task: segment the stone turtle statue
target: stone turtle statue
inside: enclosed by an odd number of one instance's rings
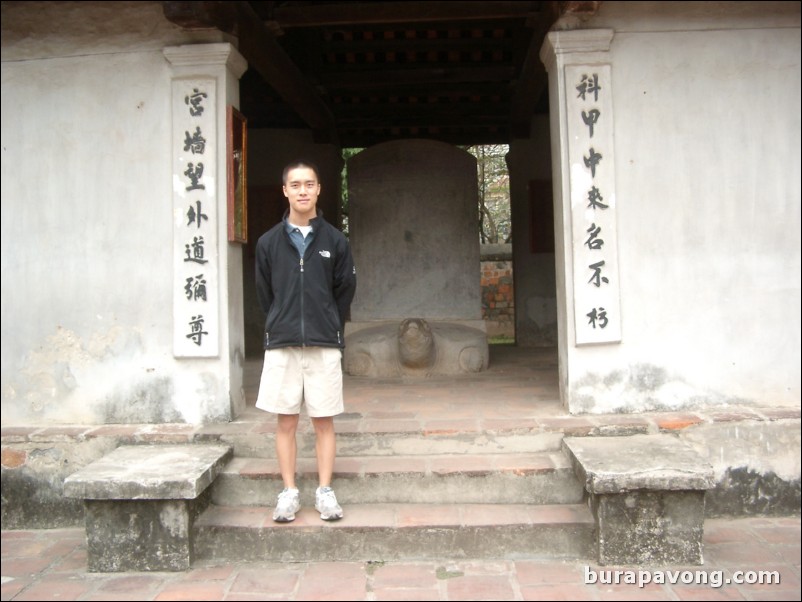
[[[409,318],[402,321],[398,329],[397,339],[399,362],[403,367],[414,370],[422,369],[428,370],[434,365],[436,358],[436,352],[434,336],[429,325],[425,320],[418,318]]]
[[[392,322],[362,329],[348,336],[344,356],[344,369],[350,375],[372,377],[442,375],[480,372],[488,367],[489,353],[486,334],[480,330],[459,324],[444,322],[435,322],[431,324],[422,318],[407,318],[397,325]]]

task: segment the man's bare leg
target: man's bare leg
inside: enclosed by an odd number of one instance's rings
[[[285,488],[292,489],[297,488],[295,480],[296,470],[297,449],[296,434],[299,418],[298,414],[291,415],[283,414],[279,414],[277,423],[276,444],[276,449],[280,471]]]
[[[327,487],[331,485],[335,458],[336,454],[336,437],[333,417],[323,417],[321,418],[312,418],[316,436],[316,452],[319,480],[319,485],[323,487]]]

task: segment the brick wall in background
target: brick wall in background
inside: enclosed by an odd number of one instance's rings
[[[481,245],[481,280],[482,316],[486,323],[489,337],[504,335],[510,337],[514,336],[515,312],[511,250],[511,245]]]

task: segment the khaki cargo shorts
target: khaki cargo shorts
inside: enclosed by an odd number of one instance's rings
[[[266,350],[256,406],[258,408],[275,414],[299,414],[303,402],[310,417],[328,417],[338,415],[344,411],[342,379],[342,351],[338,348],[316,347],[287,347],[278,349]]]

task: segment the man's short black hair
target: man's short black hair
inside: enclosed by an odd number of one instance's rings
[[[282,176],[282,181],[283,185],[287,185],[287,179],[289,171],[298,168],[307,168],[313,170],[315,176],[319,184],[320,178],[319,171],[316,165],[310,161],[302,160],[298,160],[290,163],[284,168]]]

